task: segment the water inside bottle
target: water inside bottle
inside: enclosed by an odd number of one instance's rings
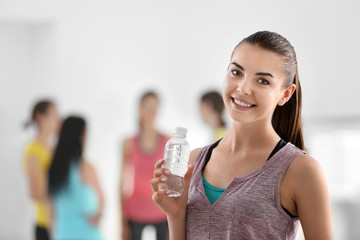
[[[168,178],[168,182],[159,184],[159,190],[167,190],[171,192],[169,196],[172,197],[176,197],[180,196],[183,192],[184,188],[184,180],[183,178],[188,168],[189,146],[187,143],[181,144],[178,143],[174,144],[170,144],[168,145],[164,155],[165,162],[162,167],[170,170],[171,174]]]
[[[184,176],[187,170],[188,165],[189,149],[189,145],[187,144],[169,144],[167,151],[165,153],[165,157],[164,155],[165,162],[163,166],[164,167],[170,170],[170,172],[174,175],[182,177]]]

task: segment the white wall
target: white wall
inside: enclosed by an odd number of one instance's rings
[[[0,1],[0,185],[2,194],[0,209],[0,239],[29,239],[32,210],[27,193],[27,188],[20,166],[22,146],[32,137],[32,131],[22,131],[21,124],[28,116],[32,103],[41,96],[52,96],[58,103],[61,114],[82,113],[87,117],[90,127],[87,154],[98,169],[102,184],[105,190],[107,205],[102,228],[107,239],[115,239],[119,231],[117,201],[117,190],[119,175],[119,145],[124,138],[136,130],[136,102],[140,91],[148,87],[159,89],[162,99],[162,107],[158,127],[168,132],[177,125],[188,126],[190,142],[194,148],[203,145],[207,136],[207,129],[202,125],[198,110],[198,100],[200,93],[211,88],[221,88],[226,69],[232,49],[241,39],[258,30],[273,30],[287,37],[293,44],[297,51],[304,98],[303,114],[307,124],[321,117],[360,116],[358,89],[360,85],[356,72],[360,50],[360,31],[356,24],[360,21],[358,13],[359,5],[356,1],[262,1],[181,1],[177,2],[163,1],[83,1]]]

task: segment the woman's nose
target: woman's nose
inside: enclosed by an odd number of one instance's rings
[[[240,93],[240,94],[245,95],[251,95],[252,92],[251,81],[245,78],[241,80],[240,80],[237,87],[237,91],[241,92]]]

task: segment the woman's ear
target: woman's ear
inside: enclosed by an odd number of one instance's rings
[[[294,92],[296,88],[296,86],[297,85],[293,84],[287,88],[283,93],[283,95],[281,99],[279,100],[278,105],[281,106],[282,106],[290,99]]]

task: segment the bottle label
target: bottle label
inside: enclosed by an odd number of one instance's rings
[[[189,147],[185,145],[175,144],[173,145],[169,145],[164,157],[166,162],[165,167],[170,170],[172,174],[178,176],[183,177],[185,174],[187,170],[188,164],[189,151]]]

